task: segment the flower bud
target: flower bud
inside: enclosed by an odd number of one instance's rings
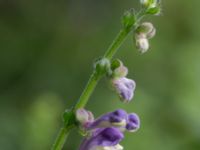
[[[76,112],[76,118],[79,123],[84,126],[88,124],[89,123],[93,122],[94,121],[94,117],[92,113],[91,112],[86,110],[82,108],[80,110],[79,108]]]
[[[161,9],[159,5],[157,6],[151,7],[146,10],[146,14],[156,15],[160,15],[161,11]]]
[[[101,74],[108,73],[109,75],[110,71],[110,60],[106,58],[100,58],[96,60],[94,66],[94,67],[96,71],[99,75]]]
[[[142,5],[147,7],[149,4],[149,0],[140,0],[140,2]]]
[[[112,84],[115,90],[119,96],[122,101],[125,102],[130,102],[134,95],[134,93],[136,85],[135,81],[127,78],[126,77],[122,77],[122,78],[113,79],[112,82]]]
[[[145,53],[149,48],[149,43],[147,38],[139,38],[137,39],[136,40],[136,46],[139,50],[141,53]]]
[[[158,2],[158,0],[140,0],[140,3],[144,6],[148,8],[150,7],[154,7],[157,6]]]
[[[135,38],[141,38],[146,37],[148,39],[153,38],[155,36],[156,30],[153,25],[153,24],[149,22],[145,22],[141,24],[136,30],[136,35],[137,37]]]
[[[128,73],[128,68],[124,66],[122,62],[118,59],[115,59],[111,64],[112,73],[112,77],[114,78],[118,78],[125,77]]]
[[[136,20],[134,9],[131,9],[127,11],[126,10],[122,18],[122,23],[124,27],[124,28],[129,29],[132,27]]]

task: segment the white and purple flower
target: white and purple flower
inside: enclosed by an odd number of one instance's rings
[[[92,122],[93,123],[88,124],[87,129],[90,130],[97,128],[102,128],[114,126],[112,127],[125,127],[127,123],[128,120],[126,111],[122,110],[123,109],[119,109],[113,112],[110,112],[101,116]]]
[[[101,116],[92,122],[90,121],[87,123],[86,121],[84,126],[81,122],[80,125],[84,127],[87,132],[88,130],[88,135],[83,141],[81,145],[79,150],[122,150],[123,148],[119,143],[124,137],[123,131],[128,131],[132,132],[137,130],[140,126],[140,121],[138,116],[134,113],[129,114],[125,111],[121,109],[119,109]],[[89,111],[84,111],[87,112]]]

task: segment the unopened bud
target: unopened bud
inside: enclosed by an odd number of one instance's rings
[[[160,0],[140,0],[140,3],[146,8],[146,12],[147,14],[156,15],[160,14]]]
[[[76,112],[76,118],[78,122],[82,125],[88,124],[89,123],[93,121],[94,121],[94,119],[93,114],[89,111],[86,110],[82,108],[80,110],[79,108]]]
[[[145,6],[147,7],[149,4],[149,0],[140,0],[140,3]]]
[[[128,73],[128,68],[124,66],[122,62],[118,59],[115,59],[111,64],[112,73],[112,77],[114,78],[118,78],[125,77]]]
[[[132,27],[136,20],[134,9],[132,9],[125,11],[125,12],[122,18],[122,23],[124,27],[124,28],[129,29]]]
[[[140,2],[143,6],[148,7],[152,7],[157,5],[158,1],[159,0],[140,0]]]
[[[94,67],[96,71],[99,75],[102,74],[106,73],[109,74],[110,70],[110,60],[109,60],[106,58],[100,58],[96,60],[94,64]]]
[[[139,26],[138,27],[136,30],[136,36],[139,36],[135,38],[142,38],[147,37],[145,38],[149,39],[154,37],[156,33],[156,29],[154,27],[152,23],[148,22],[145,22],[143,23]]]
[[[148,14],[155,15],[160,15],[161,14],[161,10],[160,5],[156,5],[158,6],[151,7],[146,10],[147,15]]]
[[[136,46],[139,50],[141,53],[145,53],[149,48],[149,43],[147,38],[139,38],[137,39],[136,40]]]

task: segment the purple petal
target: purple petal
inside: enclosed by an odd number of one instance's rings
[[[119,143],[124,137],[123,133],[118,129],[116,128],[106,128],[102,129],[97,129],[94,134],[92,134],[90,138],[84,139],[84,140],[80,148],[80,150],[89,150],[95,147],[100,146],[104,147],[105,146],[114,146],[118,144],[119,144]]]
[[[140,120],[137,114],[133,113],[131,114],[129,114],[128,117],[128,122],[126,126],[126,129],[131,132],[133,132],[139,129],[140,125]]]
[[[121,77],[123,78],[118,78],[113,80],[113,85],[116,90],[116,91],[119,95],[122,100],[122,101],[127,102],[128,102],[133,98],[134,94],[134,92],[136,85],[135,81],[127,78],[125,77]]]
[[[108,113],[102,116],[97,119],[92,123],[87,126],[87,129],[92,130],[90,129],[101,128],[110,127],[114,126],[118,127],[125,126],[127,122],[127,115],[129,115],[125,112],[127,111],[121,110],[123,109],[119,109],[113,112]]]

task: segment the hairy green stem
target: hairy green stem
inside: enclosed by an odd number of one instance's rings
[[[91,76],[84,90],[79,99],[74,108],[74,110],[76,110],[80,108],[82,108],[87,104],[88,100],[93,92],[98,82],[101,77],[102,76],[100,76],[95,72],[97,71],[94,71]]]
[[[94,71],[89,80],[84,90],[75,106],[75,110],[81,108],[85,107],[85,106],[87,103],[96,86],[98,82],[102,76],[99,75],[95,72],[97,71]],[[106,52],[104,56],[106,58],[110,60],[111,60],[114,55],[127,36],[128,32],[124,29],[122,30],[121,30],[115,39]]]
[[[65,127],[67,128],[64,127],[62,128],[61,128],[56,139],[55,143],[53,145],[51,150],[61,150],[62,149],[64,144],[66,140],[68,135],[69,135],[69,131],[73,128],[71,127]]]
[[[123,29],[119,32],[119,33],[115,39],[106,52],[104,56],[104,57],[109,59],[111,60],[114,55],[117,51],[118,49],[126,38],[128,34],[131,30]]]

